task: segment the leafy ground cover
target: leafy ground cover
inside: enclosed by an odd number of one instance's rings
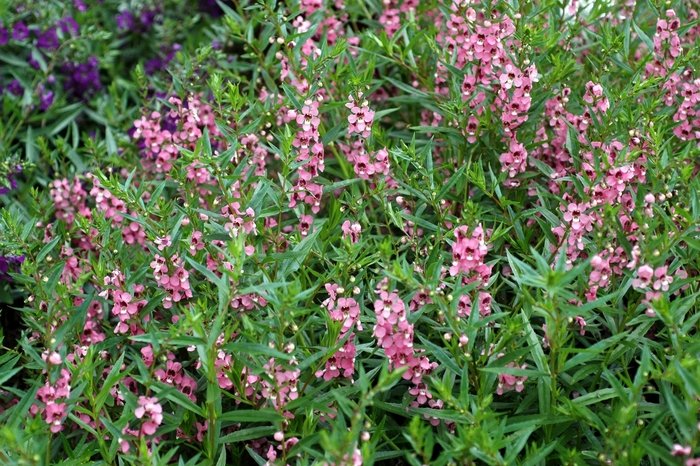
[[[4,2],[0,13],[0,464],[13,465],[433,464],[438,465],[700,465],[700,339],[697,332],[700,228],[700,3],[696,0],[603,2],[399,0],[208,1],[28,0]]]

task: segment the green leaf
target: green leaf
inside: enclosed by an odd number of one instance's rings
[[[95,403],[95,408],[98,413],[101,410],[110,394],[110,390],[131,372],[131,368],[129,368],[125,371],[121,370],[126,352],[122,352],[119,358],[113,366],[103,383],[102,388],[97,395]]]
[[[456,362],[454,357],[446,352],[441,348],[427,339],[422,337],[419,333],[418,336],[423,344],[423,345],[427,347],[439,362],[443,364],[455,374],[460,375],[462,374],[462,370]]]
[[[627,332],[622,332],[624,333],[617,334],[595,344],[588,348],[575,351],[581,351],[577,355],[566,361],[562,369],[563,373],[571,369],[576,368],[596,358],[602,358],[605,353],[605,350],[615,344],[622,339],[628,336]]]
[[[296,96],[296,93],[288,84],[284,83],[281,87],[286,95],[292,103],[296,111],[301,111],[302,109],[302,105],[299,101]]]
[[[27,126],[26,138],[25,145],[25,151],[27,160],[33,162],[37,162],[38,159],[35,147],[35,141],[33,135],[33,131],[31,126]]]
[[[0,387],[3,384],[21,370],[22,370],[22,366],[14,368],[15,364],[19,361],[20,357],[19,355],[12,355],[12,353],[6,353],[1,359],[2,366],[0,366]]]
[[[274,434],[278,429],[274,427],[260,426],[262,427],[254,427],[240,430],[224,436],[220,438],[219,443],[221,444],[236,443],[268,436]]]
[[[632,21],[632,25],[637,34],[647,47],[650,52],[654,52],[654,46],[653,42],[646,33],[645,33],[637,26],[636,22]]]
[[[323,186],[323,194],[328,194],[326,193],[337,191],[335,190],[340,189],[362,181],[360,178],[354,178],[354,179],[338,181],[333,183],[329,185]]]
[[[525,369],[514,367],[483,367],[478,370],[483,372],[499,374],[507,374],[517,376],[524,376],[532,378],[547,376],[548,374],[544,372],[533,370]]]
[[[10,65],[21,68],[29,67],[29,63],[27,61],[23,60],[18,57],[14,55],[4,53],[0,53],[0,60]]]
[[[51,127],[48,128],[48,136],[54,136],[56,135],[74,121],[83,111],[82,105],[79,108],[66,116]]]
[[[317,237],[320,233],[322,229],[316,229],[305,238],[292,249],[292,257],[283,261],[280,265],[279,271],[277,279],[281,281],[285,280],[288,275],[298,270],[306,257],[307,257],[313,246]]]
[[[604,388],[581,396],[573,400],[572,399],[572,403],[577,405],[586,406],[592,404],[601,402],[610,399],[618,397],[617,391],[613,388]],[[626,393],[630,389],[625,389]]]
[[[451,174],[448,181],[440,190],[437,196],[438,200],[445,199],[447,195],[455,184],[461,179],[463,179],[464,173],[467,169],[469,165],[464,163],[456,172]]]
[[[291,360],[292,356],[261,344],[244,342],[237,342],[235,343],[229,343],[222,346],[222,350],[233,353],[239,353],[247,355],[261,355],[286,360]]]
[[[38,254],[36,258],[37,265],[38,264],[42,263],[46,257],[61,240],[63,237],[59,236],[54,239],[45,245]]]
[[[176,405],[184,408],[201,417],[205,417],[205,414],[201,407],[193,402],[183,393],[178,390],[161,383],[156,383],[150,386],[158,395],[158,399],[167,399]]]
[[[284,418],[272,408],[264,408],[259,410],[239,410],[227,412],[218,417],[219,421],[242,422],[279,422]]]
[[[384,76],[383,78],[391,83],[399,89],[411,95],[428,98],[426,97],[430,97],[424,92],[415,87],[411,86],[404,82],[395,79],[389,76]]]
[[[105,138],[107,154],[111,156],[116,156],[118,153],[118,148],[111,129],[108,125],[105,130]]]

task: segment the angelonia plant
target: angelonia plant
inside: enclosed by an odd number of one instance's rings
[[[700,337],[697,330],[700,261],[700,4],[697,0],[557,1],[392,0],[62,1],[12,3],[0,9],[1,110],[0,213],[0,463],[10,465],[373,465],[700,465]]]

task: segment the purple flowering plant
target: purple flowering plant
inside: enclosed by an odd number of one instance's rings
[[[700,73],[700,4],[695,0],[602,2],[538,0],[388,0],[381,2],[331,0],[199,2],[102,2],[102,10],[87,2],[59,2],[45,14],[64,20],[36,30],[31,7],[14,11],[0,33],[15,55],[4,55],[2,145],[19,158],[0,166],[0,292],[12,297],[0,309],[0,460],[1,464],[354,465],[392,462],[409,465],[700,464],[700,337],[697,330],[700,233]],[[26,87],[32,76],[30,58],[54,71],[55,82],[42,84],[57,97],[44,107]],[[155,39],[135,46],[135,37]]]

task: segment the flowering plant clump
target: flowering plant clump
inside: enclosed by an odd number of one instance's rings
[[[393,462],[414,465],[667,464],[700,465],[700,336],[697,329],[700,234],[700,5],[694,0],[620,2],[428,0],[344,1],[31,1],[0,7],[0,464],[97,464],[106,465],[354,465]]]

